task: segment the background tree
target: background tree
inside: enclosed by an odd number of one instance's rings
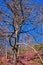
[[[1,55],[4,56],[5,54],[6,49],[5,51],[5,45],[4,44],[0,44],[0,57]]]

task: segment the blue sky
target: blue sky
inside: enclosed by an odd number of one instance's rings
[[[36,30],[34,31],[30,31],[29,33],[33,35],[36,35],[36,41],[37,39],[38,43],[42,43],[43,41],[43,37],[38,34],[37,33],[37,29],[39,33],[43,33],[43,30],[41,26],[38,26]],[[11,1],[9,0],[0,0],[0,10],[3,10],[4,12],[4,13],[12,15],[12,12],[8,9],[4,3],[6,1]],[[34,4],[38,6],[42,5],[43,4],[43,0],[28,0],[30,1],[30,5]],[[28,26],[24,25],[24,30],[27,30],[33,28],[31,27],[36,27],[30,24]],[[33,20],[35,21],[40,15],[40,12],[38,12],[38,16],[33,19],[34,18],[30,18],[26,21],[30,22],[28,21]],[[34,10],[31,14],[30,16],[32,17],[33,16],[36,14],[37,10]],[[11,21],[9,22],[12,23],[12,19],[8,18],[4,16],[5,21],[6,20],[7,20]],[[10,31],[14,31],[13,30],[12,26],[8,26],[8,28]],[[5,25],[5,23],[0,23],[0,24]],[[33,38],[32,41],[34,41]],[[25,37],[25,36],[24,35],[24,37]]]

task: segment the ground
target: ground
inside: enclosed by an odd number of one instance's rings
[[[18,58],[17,65],[42,65],[41,61],[35,52],[26,52],[25,54],[23,53],[19,54]],[[4,55],[2,56],[0,56],[0,65],[14,65],[13,61],[12,63],[11,55],[7,60],[6,57]],[[42,51],[39,53],[43,60],[43,52]]]

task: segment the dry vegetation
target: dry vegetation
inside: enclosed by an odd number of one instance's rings
[[[34,51],[31,51],[31,52],[29,50],[22,50],[22,52],[18,56],[16,64],[17,63],[17,65],[42,65],[40,58],[38,56]],[[11,53],[13,51],[9,52],[9,50],[8,51],[9,53],[7,54],[9,56],[6,58],[6,56],[3,54],[3,56],[2,55],[0,55],[0,65],[14,65],[14,62],[12,61],[12,53]],[[38,51],[43,61],[43,47],[42,46],[43,44],[37,45],[35,44],[35,45],[33,45],[35,49],[35,48],[38,49]],[[24,47],[22,49],[24,48],[25,49]],[[36,46],[35,45],[36,45]],[[37,46],[38,46],[38,47]],[[37,48],[36,47],[37,47]],[[25,52],[24,52],[25,51]]]

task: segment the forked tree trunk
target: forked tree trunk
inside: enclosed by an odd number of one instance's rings
[[[14,64],[15,65],[17,65],[17,60],[19,52],[18,47],[19,47],[18,44],[18,31],[15,32],[16,36],[15,39],[15,43],[13,49],[13,59],[12,57]]]

